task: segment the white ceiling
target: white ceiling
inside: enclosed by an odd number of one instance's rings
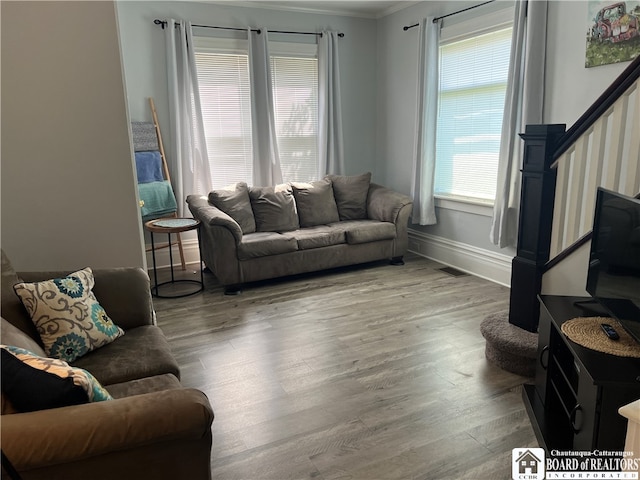
[[[394,0],[352,0],[348,1],[336,0],[315,1],[311,0],[284,0],[278,1],[262,0],[244,1],[232,0],[222,1],[218,0],[211,3],[228,4],[239,6],[256,7],[283,10],[314,13],[320,13],[371,18],[379,18],[419,2],[416,1]]]

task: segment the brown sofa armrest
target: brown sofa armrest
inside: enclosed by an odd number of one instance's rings
[[[217,226],[226,227],[232,234],[237,245],[242,240],[243,234],[240,225],[231,217],[216,207],[209,203],[207,196],[189,195],[187,199],[188,206],[193,216],[203,224],[203,229],[212,226]]]
[[[195,389],[183,388],[139,395],[115,400],[33,412],[3,415],[1,427],[3,451],[18,471],[36,470],[76,462],[85,462],[100,456],[147,447],[156,444],[176,443],[211,439],[211,426],[214,416],[209,402],[205,394]],[[105,463],[104,468],[108,469],[109,465]]]
[[[142,268],[136,267],[119,267],[121,268],[93,269],[95,284],[93,291],[97,299],[114,323],[125,330],[141,326],[154,324],[154,314],[150,289],[150,281],[148,275]],[[65,276],[72,272],[69,271],[53,271],[49,272],[19,272],[18,274],[25,282],[37,282]]]
[[[399,214],[402,208],[413,203],[410,197],[371,182],[368,194],[367,203],[367,210],[369,218],[381,221],[396,223],[399,218]]]

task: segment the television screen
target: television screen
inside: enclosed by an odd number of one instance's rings
[[[597,192],[587,283],[587,292],[612,315],[636,340],[640,343],[640,200],[629,197],[600,187]]]

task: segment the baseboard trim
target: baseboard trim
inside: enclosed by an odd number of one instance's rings
[[[184,239],[183,237],[182,242],[184,255],[186,264],[197,263],[199,260],[199,251],[197,239]],[[162,248],[156,249],[155,253],[157,265],[157,268],[165,268],[170,266],[170,261],[169,248]],[[180,257],[178,245],[174,244],[172,247],[173,262],[174,266],[180,266]],[[149,269],[153,269],[153,262],[152,253],[150,250],[146,252],[147,266]],[[157,243],[166,245],[166,241],[159,241]],[[145,248],[150,249],[152,245],[148,244]]]
[[[510,287],[512,257],[480,248],[467,244],[409,229],[408,235],[409,239],[409,251],[441,263],[505,286]]]

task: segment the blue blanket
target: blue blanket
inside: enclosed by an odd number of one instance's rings
[[[159,182],[164,181],[164,178],[162,168],[162,159],[159,151],[142,151],[140,152],[135,152],[135,158],[138,183],[141,184],[153,182]]]
[[[151,182],[138,185],[140,201],[144,202],[141,207],[141,215],[144,221],[149,219],[162,217],[171,214],[177,210],[177,206],[174,193],[170,182],[166,181],[160,182]]]

